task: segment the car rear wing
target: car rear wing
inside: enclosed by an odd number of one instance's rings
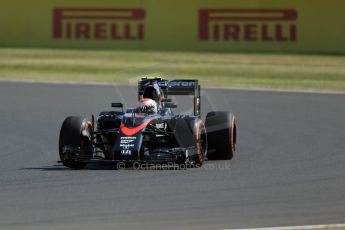
[[[194,96],[194,115],[196,116],[200,116],[200,86],[198,82],[198,80],[174,80],[170,81],[160,78],[142,78],[138,83],[138,96],[140,99],[143,94],[146,87],[154,86],[154,84],[157,84],[159,88],[163,91],[164,95],[164,98],[167,99],[169,95],[190,95]]]

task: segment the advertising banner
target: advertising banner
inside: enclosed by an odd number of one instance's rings
[[[11,0],[3,0],[0,12],[0,27],[1,31],[0,42],[0,47],[26,47],[81,48],[165,50],[176,50],[234,52],[275,52],[326,53],[345,53],[345,15],[342,11],[345,7],[345,0],[331,0],[327,1],[315,0],[252,0],[248,1],[238,0],[190,0],[186,1],[178,0],[173,1],[163,0],[119,0],[115,1],[101,0],[73,0],[52,0],[48,1],[36,0],[27,1]]]

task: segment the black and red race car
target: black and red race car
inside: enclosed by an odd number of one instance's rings
[[[96,121],[93,115],[91,120],[82,117],[72,116],[65,119],[62,125],[59,138],[59,152],[61,163],[67,167],[77,169],[84,168],[88,163],[111,162],[117,165],[125,165],[129,167],[135,165],[170,165],[188,167],[197,167],[202,166],[205,160],[233,159],[236,148],[236,119],[232,113],[225,111],[213,111],[208,113],[204,122],[201,118],[200,111],[201,100],[200,93],[200,86],[197,80],[174,80],[170,81],[159,78],[143,78],[138,83],[138,99],[149,98],[157,102],[159,106],[156,114],[138,114],[135,108],[129,108],[124,112],[123,103],[112,103],[112,107],[117,108],[112,111],[101,112]],[[194,115],[176,115],[171,111],[178,106],[168,97],[174,95],[194,95]]]

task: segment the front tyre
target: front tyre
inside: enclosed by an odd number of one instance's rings
[[[196,166],[198,167],[202,166],[206,158],[207,152],[207,142],[206,129],[204,124],[202,120],[200,119],[196,119],[191,123],[191,127],[193,130],[195,141],[195,146],[197,155],[196,158],[195,163],[196,161]]]
[[[89,122],[85,119],[81,117],[76,116],[72,116],[66,118],[63,123],[60,131],[59,142],[59,153],[60,159],[63,165],[69,168],[76,169],[83,169],[88,163],[79,162],[75,161],[72,157],[64,153],[63,149],[67,147],[77,149],[77,148],[82,149],[85,144],[88,140],[82,134],[89,131],[91,126]]]
[[[207,114],[205,124],[207,132],[208,146],[207,158],[210,160],[228,160],[233,158],[235,154],[236,150],[236,134],[237,136],[236,117],[232,113],[224,111],[215,111]]]
[[[192,117],[186,117],[184,118],[175,120],[174,128],[175,130],[174,135],[179,147],[183,147],[188,149],[190,148],[191,152],[190,159],[193,165],[194,166],[198,167],[202,166],[204,162],[206,157],[207,145],[207,139],[205,126],[202,120],[198,118]]]

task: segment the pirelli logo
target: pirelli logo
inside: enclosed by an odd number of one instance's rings
[[[295,42],[297,39],[297,28],[296,23],[298,15],[297,11],[293,9],[201,9],[199,12],[199,40],[204,41],[218,41],[241,42]]]
[[[53,28],[52,35],[54,39],[64,39],[77,40],[77,39],[90,40],[144,40],[144,29],[145,9],[129,9],[115,8],[111,9],[107,8],[53,8]]]

